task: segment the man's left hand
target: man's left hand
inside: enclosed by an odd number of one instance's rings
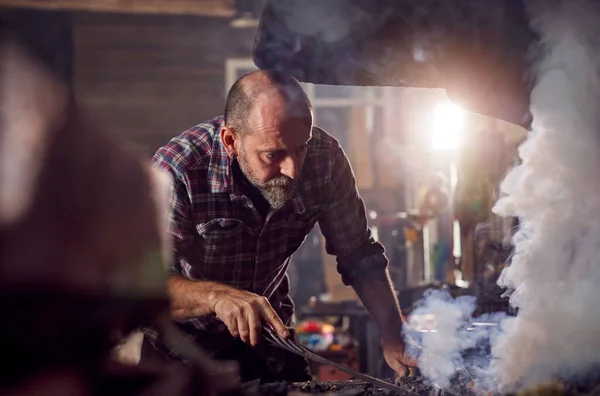
[[[408,356],[405,351],[405,343],[399,340],[395,340],[393,341],[384,341],[382,345],[383,349],[384,357],[388,365],[396,372],[399,377],[404,377],[409,375],[409,368],[412,367],[417,368],[417,361]]]

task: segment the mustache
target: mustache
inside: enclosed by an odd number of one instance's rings
[[[266,187],[289,187],[293,185],[294,180],[287,176],[283,175],[272,179],[268,181],[263,185]]]

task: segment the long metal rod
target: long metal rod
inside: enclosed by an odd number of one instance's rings
[[[298,344],[290,340],[284,340],[267,327],[263,327],[263,332],[265,339],[273,345],[304,357],[315,362],[331,366],[356,378],[361,379],[374,385],[391,390],[401,395],[412,396],[419,396],[419,395],[398,386],[368,375],[361,373],[341,364],[334,362],[320,356],[301,345]]]

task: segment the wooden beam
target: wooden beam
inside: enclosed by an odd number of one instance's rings
[[[0,7],[37,9],[65,11],[107,12],[118,13],[151,14],[190,15],[229,18],[235,14],[235,9],[232,0],[0,0]]]

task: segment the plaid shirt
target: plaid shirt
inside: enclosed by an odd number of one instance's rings
[[[277,212],[271,211],[264,220],[248,197],[243,193],[241,180],[234,180],[230,159],[220,141],[220,130],[223,120],[221,116],[194,127],[174,138],[165,146],[159,149],[153,159],[154,166],[169,172],[174,180],[168,214],[168,231],[174,238],[175,261],[168,272],[194,280],[209,280],[222,283],[267,297],[275,310],[287,325],[291,325],[293,304],[289,296],[289,283],[286,273],[292,254],[298,249],[317,221],[326,240],[327,253],[337,256],[338,268],[345,285],[351,285],[356,278],[373,271],[384,271],[387,266],[383,246],[373,239],[367,225],[364,204],[358,193],[349,161],[336,140],[321,129],[314,127],[296,192],[289,203]],[[227,339],[226,326],[213,315],[191,320],[181,325],[209,352],[219,347],[213,336],[221,333],[223,341]],[[146,332],[153,340],[156,336],[155,332]]]

